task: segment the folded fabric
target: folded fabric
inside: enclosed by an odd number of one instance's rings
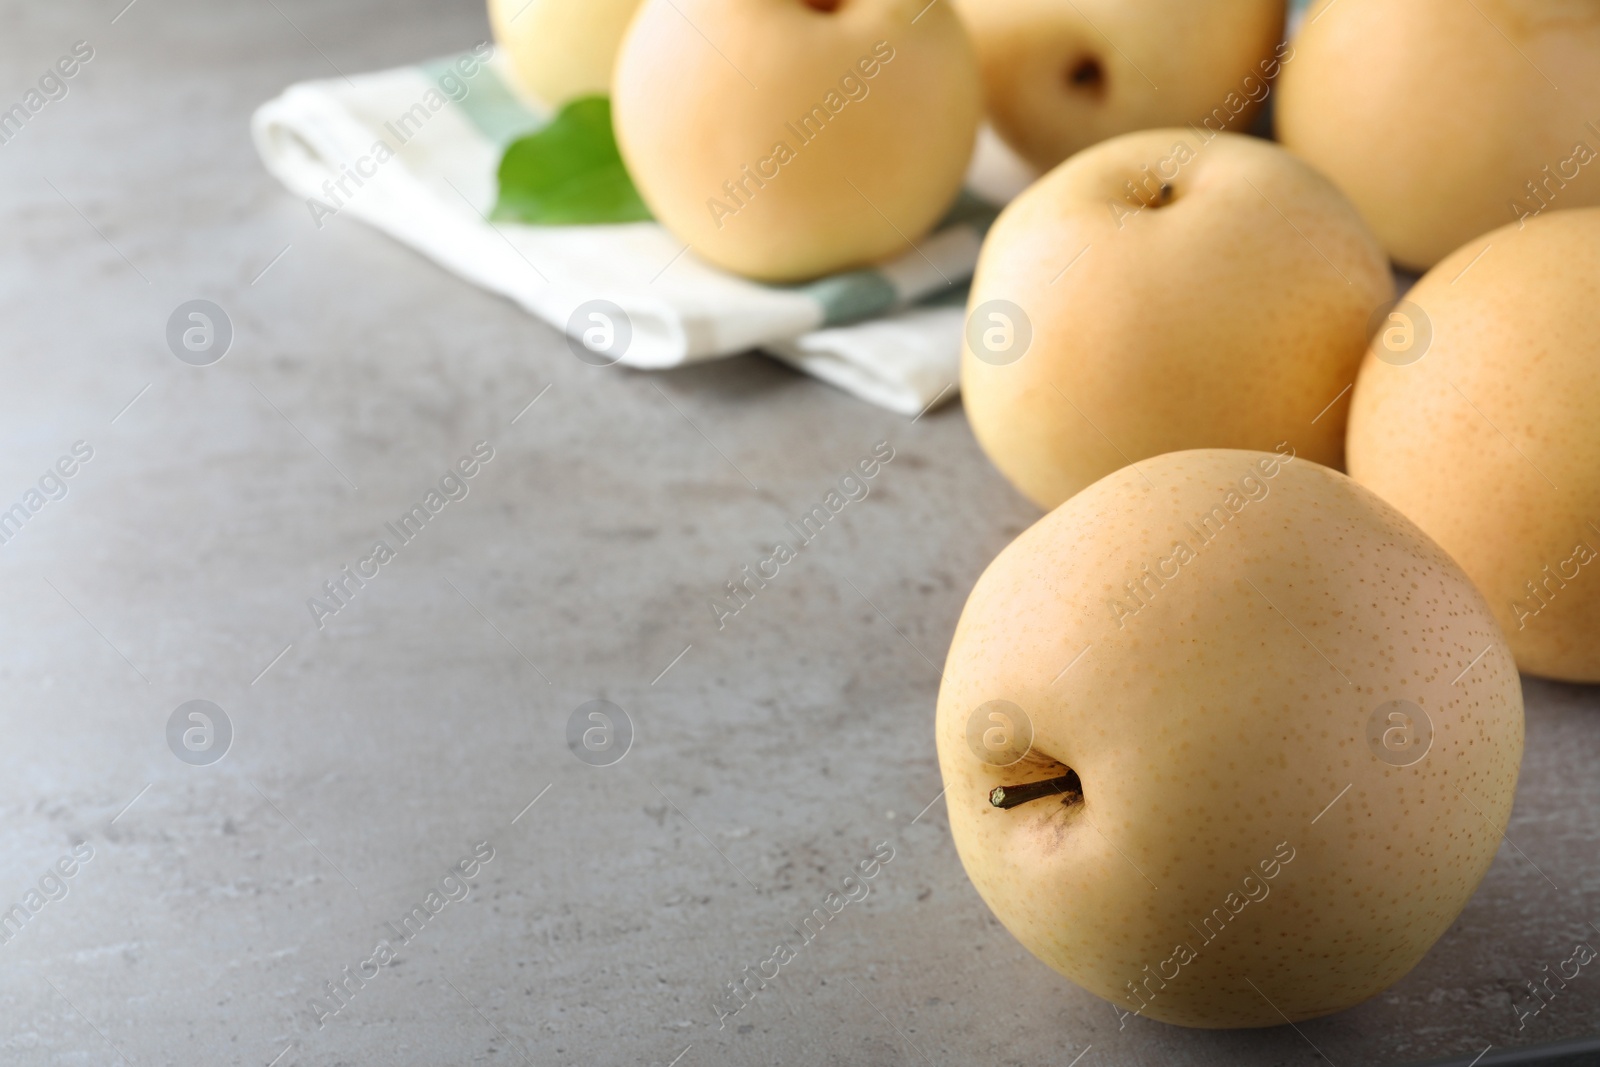
[[[497,169],[505,146],[549,119],[510,91],[498,58],[484,63],[461,56],[344,79],[299,83],[256,110],[252,135],[268,171],[301,198],[318,228],[341,213],[367,222],[477,285],[505,296],[557,328],[580,336],[595,300],[622,310],[630,337],[615,361],[637,368],[665,368],[759,348],[859,397],[897,412],[914,414],[955,395],[964,296],[993,207],[966,193],[942,226],[894,261],[793,286],[764,286],[702,263],[660,225],[650,222],[609,225],[535,226],[487,221],[497,197]]]

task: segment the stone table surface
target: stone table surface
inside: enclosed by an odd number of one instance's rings
[[[1600,978],[1587,973],[1519,1032],[1511,997],[1600,922],[1600,703],[1595,690],[1527,680],[1527,761],[1509,838],[1468,909],[1415,971],[1369,1004],[1295,1029],[1198,1033],[1116,1015],[1033,960],[990,915],[964,876],[948,835],[930,726],[942,658],[967,591],[988,560],[1038,515],[983,460],[956,404],[913,421],[874,409],[757,356],[649,376],[580,364],[555,332],[346,217],[322,227],[261,169],[246,132],[251,109],[292,81],[396,65],[468,46],[488,35],[477,3],[143,0],[5,2],[0,107],[7,107],[80,39],[94,57],[0,152],[4,244],[0,256],[0,508],[15,502],[79,442],[91,455],[0,552],[0,907],[44,884],[53,897],[0,950],[0,1062],[22,1064],[994,1064],[1391,1064],[1600,1032]],[[880,440],[895,458],[817,540],[720,630],[707,603]],[[882,842],[895,858],[751,1006],[719,1030],[713,1001]],[[493,456],[415,540],[318,628],[306,604],[481,441]],[[309,1005],[476,850],[491,857],[379,973],[324,1019]],[[227,358],[204,369],[179,363],[164,341],[168,315],[194,297],[222,305],[235,329]],[[566,747],[573,710],[600,698],[626,708],[636,735],[620,763],[588,767]],[[197,698],[221,707],[234,733],[225,759],[190,766],[167,743],[174,709]]]

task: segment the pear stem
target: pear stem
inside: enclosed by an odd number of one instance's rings
[[[1064,775],[1052,779],[1020,785],[995,787],[989,794],[989,801],[995,808],[1008,809],[1038,799],[1058,795],[1069,798],[1075,796],[1082,799],[1081,781],[1077,773],[1069,769]]]

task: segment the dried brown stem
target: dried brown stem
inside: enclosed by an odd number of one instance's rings
[[[1082,799],[1082,788],[1078,773],[1069,769],[1065,774],[1056,778],[1021,785],[996,787],[989,793],[989,801],[995,808],[1008,809],[1034,800],[1052,796],[1061,796],[1066,799]]]

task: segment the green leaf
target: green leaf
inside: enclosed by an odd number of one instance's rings
[[[646,221],[652,217],[631,181],[617,147],[612,129],[610,101],[604,95],[577,98],[564,105],[554,120],[536,132],[512,142],[505,150],[498,170],[499,194],[491,219],[543,225],[568,225]]]

